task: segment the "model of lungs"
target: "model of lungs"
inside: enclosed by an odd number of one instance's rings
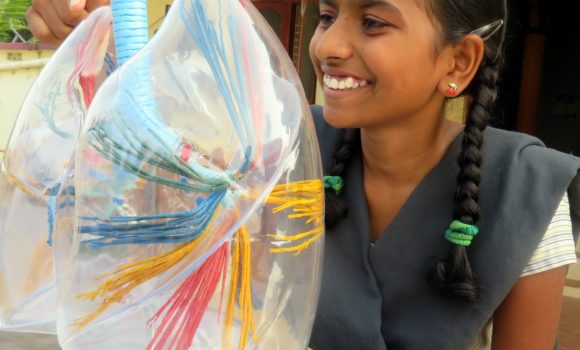
[[[109,77],[96,94],[79,138],[75,164],[74,193],[58,197],[56,204],[54,238],[59,280],[58,340],[65,349],[305,349],[310,335],[318,295],[324,230],[323,184],[319,155],[310,112],[293,65],[272,30],[247,0],[179,0],[174,3],[162,27],[150,43]]]

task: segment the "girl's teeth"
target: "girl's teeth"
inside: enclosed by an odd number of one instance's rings
[[[329,88],[330,87],[333,89],[338,89],[339,87],[339,83],[336,79],[333,78],[331,79],[330,80]]]
[[[325,75],[323,79],[324,82],[329,88],[337,90],[351,89],[355,89],[360,87],[364,87],[369,84],[365,81],[355,81],[355,79],[351,77],[340,81],[327,75]]]
[[[350,77],[346,80],[345,85],[345,87],[348,88],[353,88],[354,84],[354,79]]]

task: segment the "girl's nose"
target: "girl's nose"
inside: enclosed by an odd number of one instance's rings
[[[353,54],[351,39],[352,32],[354,28],[349,28],[348,24],[351,20],[347,18],[342,19],[339,17],[327,29],[322,32],[316,45],[316,50],[315,50],[317,57],[320,61],[339,60],[343,60],[348,58]]]

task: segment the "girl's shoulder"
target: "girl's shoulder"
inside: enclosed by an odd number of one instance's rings
[[[568,183],[575,179],[580,168],[580,159],[572,154],[564,153],[547,147],[537,138],[526,134],[489,127],[484,132],[482,151],[482,171],[497,174],[508,174],[516,180],[522,182],[526,182],[532,185],[547,185],[554,181]]]
[[[553,158],[567,162],[580,163],[580,158],[573,155],[564,153],[553,149],[547,148],[541,140],[533,136],[527,134],[499,129],[492,127],[487,127],[484,133],[483,151],[493,156],[508,157],[513,157],[518,159],[527,160],[537,157],[544,158]]]
[[[482,184],[481,191],[491,191],[494,196],[488,198],[488,204],[493,203],[490,207],[495,211],[498,207],[498,202],[502,202],[500,206],[510,213],[515,222],[519,220],[533,221],[529,216],[535,216],[538,220],[540,231],[544,232],[564,194],[568,194],[570,206],[570,215],[573,223],[575,239],[580,231],[580,158],[575,156],[546,147],[538,138],[525,134],[488,127],[484,133],[481,170]],[[483,198],[488,197],[483,193]],[[544,215],[545,219],[539,220]]]

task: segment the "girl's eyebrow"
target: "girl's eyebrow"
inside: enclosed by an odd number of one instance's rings
[[[331,7],[336,8],[334,9],[338,8],[338,6],[334,0],[321,0],[320,3]]]
[[[392,12],[396,12],[397,14],[401,14],[401,11],[395,6],[389,2],[385,0],[360,0],[359,3],[359,8],[380,7],[388,10]]]
[[[349,1],[358,2],[358,7],[362,9],[373,7],[380,7],[395,13],[401,15],[401,11],[395,6],[389,2],[385,0],[344,0]],[[322,0],[319,2],[326,5],[336,9],[339,7],[336,0]]]

